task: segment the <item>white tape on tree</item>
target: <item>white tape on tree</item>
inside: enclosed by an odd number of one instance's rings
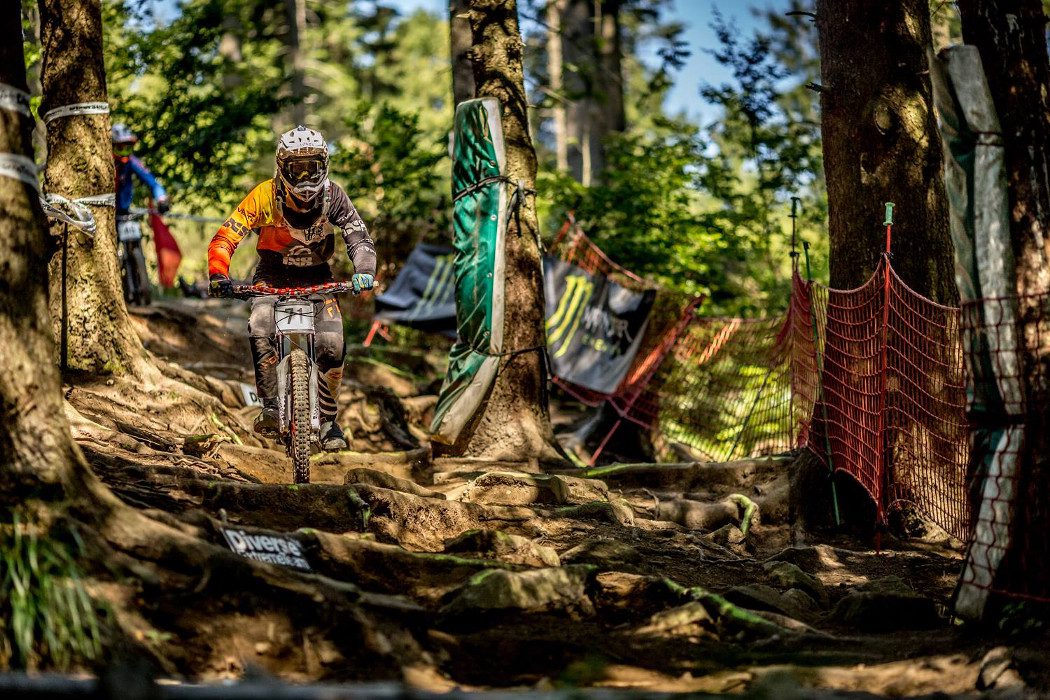
[[[20,154],[0,153],[0,176],[16,179],[30,185],[39,192],[40,188],[37,175],[38,171],[36,164],[29,158]]]
[[[74,226],[90,234],[94,233],[97,227],[96,221],[91,211],[79,200],[70,200],[60,195],[48,194],[42,200],[42,205],[46,214],[50,217]]]
[[[55,108],[46,112],[43,118],[45,125],[56,119],[66,117],[86,115],[108,114],[110,110],[108,103],[104,102],[89,102],[87,103],[78,103]]]
[[[29,93],[7,84],[0,83],[0,109],[18,112],[26,116],[31,116],[30,101],[30,97]]]

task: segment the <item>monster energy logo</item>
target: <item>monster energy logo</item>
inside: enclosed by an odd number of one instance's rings
[[[566,288],[553,315],[546,322],[548,346],[553,347],[560,343],[553,357],[558,358],[567,353],[578,330],[588,304],[593,296],[594,284],[587,277],[580,275],[567,275],[565,279]]]
[[[435,268],[428,278],[426,285],[419,301],[406,320],[415,320],[434,307],[444,299],[454,281],[454,254],[448,254],[435,257]]]

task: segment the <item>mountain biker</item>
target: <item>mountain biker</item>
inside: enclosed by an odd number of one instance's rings
[[[253,282],[274,287],[303,287],[333,281],[329,262],[336,246],[332,226],[340,228],[356,273],[350,279],[355,292],[372,288],[376,269],[375,247],[360,216],[343,189],[328,179],[329,148],[321,133],[301,125],[281,135],[276,148],[276,176],[256,186],[217,231],[209,246],[209,276],[212,296],[227,296],[233,291],[228,268],[236,247],[251,231],[258,232],[257,250],[259,258]],[[323,374],[318,393],[321,416],[320,443],[326,451],[346,449],[347,441],[336,420],[336,401],[342,377],[345,352],[341,313],[334,297],[326,295],[314,303],[315,323],[315,350],[318,367]],[[278,430],[277,391],[277,349],[275,344],[274,297],[253,297],[248,332],[255,370],[257,392],[264,406],[254,425],[255,431],[265,436],[275,436]]]
[[[116,214],[119,216],[128,214],[133,200],[133,176],[137,177],[150,191],[158,211],[163,214],[169,210],[170,201],[164,188],[139,159],[132,154],[138,138],[125,124],[117,123],[112,126],[111,133],[116,174]]]

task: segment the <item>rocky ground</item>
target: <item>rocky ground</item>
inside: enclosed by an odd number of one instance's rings
[[[438,354],[354,348],[348,359],[341,421],[353,433],[352,452],[315,456],[310,486],[290,486],[290,464],[282,449],[249,433],[254,409],[245,407],[239,383],[251,383],[241,307],[183,300],[135,312],[137,328],[167,374],[222,400],[222,412],[178,394],[109,379],[67,386],[67,409],[78,441],[99,476],[126,502],[187,534],[226,549],[222,527],[254,535],[291,532],[309,564],[310,572],[214,554],[205,568],[113,575],[96,571],[93,589],[112,608],[111,623],[165,678],[207,680],[276,676],[293,682],[395,680],[421,690],[587,687],[807,697],[819,690],[904,695],[985,693],[1013,698],[1050,687],[1044,635],[1007,636],[956,624],[947,613],[962,550],[946,538],[906,543],[887,538],[877,553],[871,540],[832,532],[814,535],[790,524],[789,483],[797,465],[791,456],[725,464],[633,464],[584,469],[525,463],[487,463],[431,458],[425,435],[439,380]]]

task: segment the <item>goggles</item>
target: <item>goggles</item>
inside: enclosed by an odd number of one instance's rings
[[[134,146],[134,142],[126,142],[124,143],[117,143],[113,144],[113,150],[116,155],[123,157],[127,157],[133,154]]]
[[[317,184],[326,176],[325,165],[321,159],[315,156],[308,157],[289,159],[282,164],[281,171],[284,178],[291,186],[306,184]]]

